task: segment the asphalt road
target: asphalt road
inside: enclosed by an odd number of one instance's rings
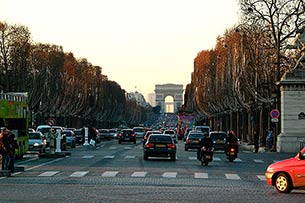
[[[165,158],[152,158],[147,161],[143,160],[142,143],[138,141],[136,145],[129,143],[120,144],[114,141],[103,141],[96,147],[90,147],[78,146],[74,149],[68,149],[72,155],[64,158],[41,158],[33,156],[17,161],[17,165],[25,166],[25,172],[16,173],[11,177],[0,177],[0,202],[131,202],[260,202],[304,202],[305,190],[294,190],[289,194],[280,194],[272,187],[267,185],[264,178],[265,170],[270,163],[294,156],[294,154],[287,154],[270,152],[266,153],[254,153],[242,150],[238,155],[238,159],[231,164],[226,158],[223,152],[219,151],[215,152],[213,161],[207,166],[202,166],[196,159],[196,150],[184,151],[183,141],[179,141],[178,145],[177,160],[173,161]]]

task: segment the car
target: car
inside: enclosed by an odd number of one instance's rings
[[[99,132],[100,139],[105,139],[109,141],[110,139],[110,134],[109,129],[100,129],[98,130]]]
[[[176,145],[173,141],[171,135],[159,134],[151,134],[148,139],[146,143],[143,148],[143,158],[144,160],[148,160],[149,157],[170,157],[171,160],[175,161],[176,159]]]
[[[199,147],[199,142],[201,138],[202,138],[204,134],[200,131],[190,131],[186,139],[185,144],[185,151],[188,151],[190,149],[198,149]]]
[[[305,187],[305,146],[303,149],[299,151],[295,157],[277,162],[272,164],[267,167],[265,174],[266,181],[268,185],[275,186],[278,192],[283,193],[290,193],[292,189],[296,188]]]
[[[226,139],[227,135],[226,132],[220,131],[211,131],[209,135],[210,137],[213,141],[213,145],[215,150],[225,150],[226,143]]]
[[[72,147],[70,148],[75,148],[76,146],[76,138],[75,133],[71,130],[65,130],[61,133],[65,134],[66,138],[66,145]]]
[[[118,143],[121,144],[123,142],[134,142],[132,143],[136,144],[136,135],[132,129],[122,129],[119,135],[118,139]]]
[[[198,131],[203,131],[201,132],[209,134],[211,130],[210,127],[211,126],[195,126],[195,130]]]
[[[116,129],[111,129],[109,130],[110,138],[115,139],[119,138],[118,137],[118,130]]]
[[[143,138],[143,144],[144,146],[148,138],[151,134],[162,134],[162,132],[160,131],[155,130],[153,131],[148,131],[146,132],[144,137]]]
[[[137,137],[142,138],[143,138],[145,134],[145,130],[144,127],[134,127],[133,130]]]
[[[29,132],[29,141],[28,139],[29,145],[29,150],[32,151],[38,151],[42,153],[44,153],[46,149],[46,139],[44,135],[40,132]]]
[[[170,135],[174,142],[177,143],[177,136],[175,131],[173,130],[164,130],[163,134]]]
[[[188,128],[185,130],[184,136],[184,140],[185,142],[187,137],[189,133],[189,132],[193,130],[193,128]]]
[[[76,139],[76,143],[81,144],[85,143],[84,142],[84,132],[83,134],[84,130],[82,129],[77,129],[73,131],[75,135]]]

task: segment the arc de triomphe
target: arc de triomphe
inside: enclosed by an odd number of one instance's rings
[[[182,105],[183,99],[183,94],[184,88],[183,90],[183,85],[177,84],[164,84],[162,85],[155,85],[155,96],[156,94],[155,101],[157,106],[158,104],[161,108],[161,112],[164,112],[165,110],[165,99],[168,95],[169,96],[173,97],[174,103],[174,112],[178,111],[178,107],[179,109]]]

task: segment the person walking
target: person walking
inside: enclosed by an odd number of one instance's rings
[[[15,134],[14,134],[10,132],[7,139],[8,139],[9,148],[8,151],[9,160],[8,167],[8,171],[9,169],[11,173],[12,173],[16,172],[14,171],[15,157],[15,149],[18,147],[16,138]]]
[[[259,134],[257,130],[254,130],[254,143],[255,151],[253,152],[258,153],[259,145]]]
[[[271,128],[268,130],[267,131],[266,142],[267,150],[271,150],[273,141],[273,132]]]
[[[2,158],[2,170],[8,170],[9,160],[10,162],[9,151],[9,145],[8,140],[9,130],[5,127],[1,129],[0,138],[0,151]]]

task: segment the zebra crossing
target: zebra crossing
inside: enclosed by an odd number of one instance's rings
[[[134,178],[138,178],[155,177],[172,179],[184,177],[196,179],[210,179],[215,178],[215,174],[211,174],[204,172],[196,172],[188,174],[188,177],[184,174],[179,175],[181,174],[179,172],[173,171],[164,172],[161,174],[156,174],[155,172],[141,171],[135,171],[128,174],[118,171],[105,171],[98,174],[94,173],[92,174],[95,176],[99,176],[105,178],[127,177]],[[226,173],[222,174],[217,174],[217,178],[221,178],[229,180],[240,180],[247,179],[250,177],[244,178],[242,178],[241,175],[232,173]],[[69,174],[65,174],[65,176],[72,178],[81,178],[86,176],[90,176],[91,171],[74,171]],[[61,171],[47,171],[43,172],[39,173],[41,174],[34,175],[41,178],[43,177],[47,178],[49,177],[62,176],[62,175]],[[256,174],[258,175],[254,175],[254,179],[260,181],[264,181],[266,180],[264,175],[262,174]],[[21,173],[17,173],[19,174],[15,174],[15,176],[19,176],[23,174]]]

